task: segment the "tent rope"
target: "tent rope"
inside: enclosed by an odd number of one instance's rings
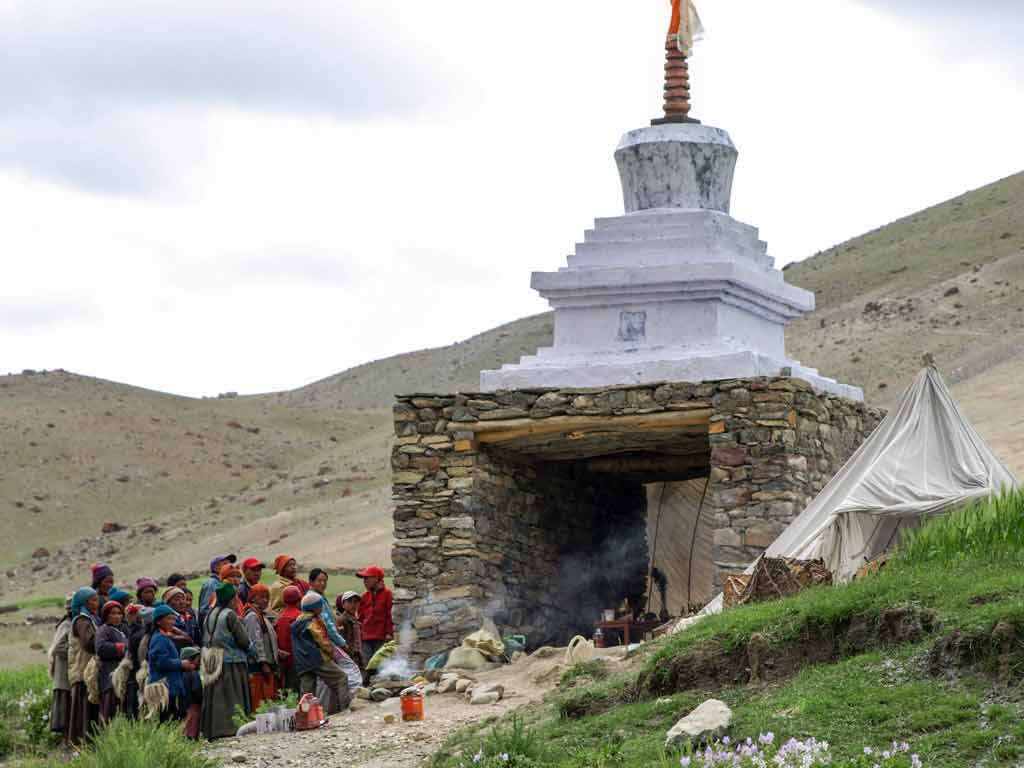
[[[689,611],[692,604],[692,580],[693,572],[694,550],[702,513],[710,481],[710,471],[701,496],[698,507],[697,514],[695,518],[689,554],[687,585],[687,602],[684,613]]]
[[[658,510],[656,522],[655,533],[649,565],[648,580],[648,591],[645,610],[645,614],[650,612],[650,606],[653,590],[653,571],[655,567],[657,552],[657,547],[662,516],[665,491],[668,483],[662,483],[661,486],[658,505]],[[667,608],[667,606],[662,607]]]

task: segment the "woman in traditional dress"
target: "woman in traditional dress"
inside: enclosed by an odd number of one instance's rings
[[[154,579],[147,577],[143,577],[136,580],[136,596],[139,603],[145,607],[153,607],[156,603],[156,595],[158,587],[157,583]]]
[[[52,682],[52,699],[49,722],[50,732],[62,734],[66,733],[69,720],[70,698],[70,685],[68,677],[68,644],[72,619],[71,608],[73,595],[69,595],[65,602],[65,615],[57,625],[53,641],[48,652],[49,672]]]
[[[87,684],[87,669],[95,657],[95,638],[99,620],[97,615],[99,599],[96,590],[84,586],[75,592],[71,607],[72,620],[68,641],[68,680],[71,687],[67,740],[71,745],[79,745],[91,736],[99,716],[99,706],[91,702]]]
[[[114,577],[112,569],[109,565],[99,563],[92,566],[91,570],[92,576],[92,588],[97,592],[101,607],[110,600],[110,594],[113,588],[114,582]]]
[[[123,627],[123,610],[121,603],[110,599],[101,610],[101,618],[103,623],[96,632],[96,653],[99,660],[99,686],[100,694],[99,715],[100,723],[105,725],[119,713],[126,714],[125,705],[128,679],[131,675],[131,660],[129,642]]]
[[[183,730],[187,738],[198,741],[200,735],[203,692],[203,688],[198,668],[202,651],[197,647],[182,648],[180,654],[182,661],[193,661],[197,667],[193,670],[183,672],[184,685],[186,690],[185,703],[185,718],[183,724]]]
[[[201,634],[197,619],[188,607],[188,599],[185,591],[176,587],[171,587],[163,592],[162,599],[177,613],[176,627],[181,633],[177,641],[179,649],[187,647],[198,647],[201,643]]]
[[[184,673],[195,671],[197,667],[195,661],[182,659],[176,641],[180,634],[176,628],[177,613],[168,605],[160,602],[154,610],[153,617],[154,630],[149,638],[148,655],[149,676],[144,697],[147,711],[146,718],[150,720],[157,712],[161,722],[185,719],[188,709],[188,701]]]
[[[248,661],[255,656],[250,638],[240,618],[231,606],[237,595],[234,585],[223,581],[216,589],[216,605],[206,617],[203,628],[202,677],[203,688],[202,735],[209,740],[235,735],[236,730],[233,720],[237,706],[247,715],[253,711],[249,684]]]
[[[246,607],[243,623],[256,651],[255,657],[250,664],[250,685],[253,709],[257,711],[263,701],[276,699],[278,692],[279,671],[277,634],[266,613],[269,602],[269,590],[266,585],[258,583],[249,587],[250,602]]]
[[[140,670],[144,659],[140,654],[141,643],[146,635],[147,630],[142,611],[142,607],[136,603],[132,603],[125,610],[125,624],[124,631],[129,640],[129,653],[132,660],[132,668],[130,678],[127,685],[125,700],[125,710],[128,717],[134,719],[138,717],[140,700]]]

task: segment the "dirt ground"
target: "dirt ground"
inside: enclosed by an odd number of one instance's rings
[[[495,705],[471,706],[464,695],[454,693],[428,696],[425,703],[425,721],[402,723],[399,715],[396,723],[385,723],[385,715],[398,713],[399,699],[392,699],[382,704],[358,701],[350,712],[332,717],[328,726],[316,732],[275,734],[221,740],[210,746],[209,753],[223,761],[225,765],[240,764],[257,768],[281,768],[314,764],[325,766],[343,765],[354,768],[413,768],[437,751],[451,734],[468,725],[504,715],[541,700],[556,687],[564,670],[564,649],[542,649],[533,655],[492,671],[463,675],[483,684],[502,684],[506,690],[505,697]],[[629,664],[622,650],[612,649],[601,656],[614,666]]]

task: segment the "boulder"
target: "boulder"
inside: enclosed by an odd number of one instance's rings
[[[385,688],[376,688],[370,691],[370,699],[375,702],[382,702],[390,699],[392,695],[390,690]]]
[[[703,703],[675,724],[668,732],[665,743],[666,749],[676,749],[690,743],[695,746],[711,742],[725,734],[732,720],[732,712],[726,704],[718,700],[710,699]]]
[[[34,559],[38,559],[47,558],[50,556],[50,552],[44,547],[40,547],[33,552],[31,556]]]

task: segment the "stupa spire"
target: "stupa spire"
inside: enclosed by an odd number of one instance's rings
[[[672,15],[665,43],[666,55],[664,93],[664,117],[651,122],[655,125],[670,123],[697,123],[698,121],[690,117],[691,101],[688,59],[691,54],[694,41],[701,39],[703,35],[703,27],[692,0],[672,0]]]

